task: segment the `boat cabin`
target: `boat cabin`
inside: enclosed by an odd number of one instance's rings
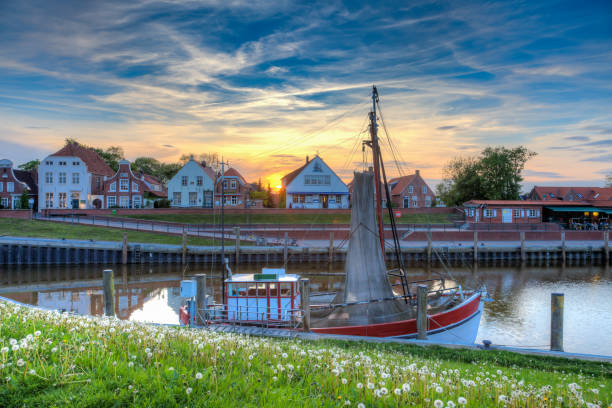
[[[226,307],[228,320],[252,322],[271,321],[292,321],[292,313],[300,306],[299,276],[294,274],[286,274],[284,269],[263,268],[260,274],[237,274],[225,280],[227,299]]]

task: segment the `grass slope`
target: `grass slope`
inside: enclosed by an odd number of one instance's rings
[[[94,226],[78,225],[57,222],[6,218],[0,218],[0,235],[9,236],[62,239],[60,238],[85,240],[90,239],[98,241],[122,241],[124,231],[119,229]],[[171,244],[182,245],[182,237],[173,235],[126,230],[128,242],[148,243]],[[203,246],[216,245],[220,245],[220,239],[215,240],[206,238],[191,237],[187,236],[187,245],[199,245]],[[235,240],[226,240],[227,244],[234,245]]]
[[[610,364],[525,356],[493,351],[464,351],[401,345],[322,341],[281,340],[141,324],[102,318],[90,318],[37,310],[0,302],[0,407],[113,407],[126,406],[149,407],[342,407],[414,406],[437,407],[494,407],[607,406],[611,400],[612,372]]]
[[[247,214],[225,214],[225,224],[245,224],[249,223],[254,224],[350,224],[350,214],[302,214],[298,213],[278,214],[260,214]],[[181,223],[200,224],[220,224],[220,214],[143,214],[141,215],[121,215],[121,217],[127,217],[148,220],[164,221]],[[396,218],[397,223],[429,223],[434,224],[447,223],[451,222],[448,214],[405,214],[400,218]],[[385,214],[385,219],[388,224],[389,217]]]

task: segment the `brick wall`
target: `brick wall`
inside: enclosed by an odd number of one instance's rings
[[[2,209],[1,211],[0,209],[0,218],[10,218],[29,219],[30,217],[30,210],[6,210]]]

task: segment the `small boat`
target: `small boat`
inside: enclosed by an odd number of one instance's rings
[[[389,271],[386,266],[386,242],[384,238],[382,196],[384,191],[388,204],[391,198],[377,136],[376,109],[378,101],[377,89],[373,87],[373,108],[370,114],[370,140],[365,143],[373,151],[373,166],[371,171],[354,172],[351,218],[351,226],[345,265],[346,279],[344,289],[336,294],[323,294],[318,301],[303,303],[310,305],[308,311],[302,309],[299,275],[285,274],[285,269],[264,268],[260,274],[235,274],[224,281],[224,304],[208,306],[205,315],[205,324],[237,324],[296,329],[306,313],[310,316],[310,331],[322,334],[410,339],[417,338],[417,297],[412,290],[419,285],[426,285],[427,322],[426,335],[428,340],[443,343],[473,344],[476,338],[483,309],[484,288],[466,293],[461,286],[446,288],[444,279],[409,281],[401,256],[399,238],[392,209],[388,208],[393,235],[394,251],[397,268]],[[188,314],[183,313],[181,321],[189,321]],[[390,278],[399,283],[390,284]]]

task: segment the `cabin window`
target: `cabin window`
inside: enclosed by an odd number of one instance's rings
[[[280,295],[283,297],[290,297],[291,293],[291,283],[281,283],[279,284],[280,288]]]
[[[305,200],[305,195],[303,194],[294,194],[293,197],[293,202],[296,203],[303,203],[307,200]]]
[[[269,283],[269,289],[271,298],[272,297],[276,297],[278,296],[277,285],[276,283]]]
[[[257,293],[256,291],[257,287],[256,288],[256,283],[249,283],[248,286],[247,295],[250,297],[255,297]]]
[[[493,218],[494,216],[493,210],[489,209],[485,209],[483,215],[486,218]]]
[[[266,283],[258,283],[257,286],[257,296],[260,297],[266,297],[267,293],[266,288]]]

